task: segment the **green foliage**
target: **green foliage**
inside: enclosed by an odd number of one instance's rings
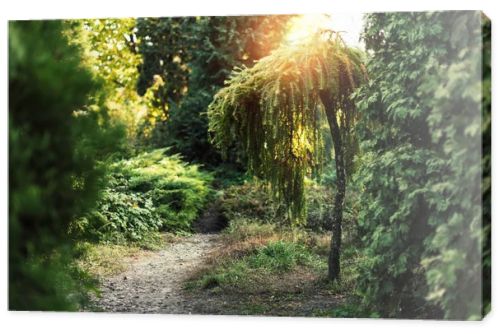
[[[191,53],[190,52],[192,47],[189,43],[189,32],[186,28],[193,24],[197,19],[193,17],[179,17],[175,18],[143,18],[137,19],[136,27],[138,38],[144,42],[139,45],[139,51],[142,56],[143,61],[140,67],[140,72],[137,84],[137,90],[142,96],[154,83],[156,75],[160,76],[166,84],[155,95],[155,103],[166,112],[168,104],[179,102],[186,93],[188,84],[189,70],[188,64],[191,59]]]
[[[229,221],[241,218],[267,223],[274,222],[279,224],[284,215],[279,215],[279,205],[269,195],[268,185],[261,181],[255,179],[240,185],[234,185],[226,188],[218,200],[220,202],[219,206],[222,212]]]
[[[95,19],[71,20],[65,32],[72,44],[78,45],[83,51],[82,64],[89,69],[95,79],[102,83],[99,98],[106,107],[111,121],[124,127],[127,132],[128,145],[129,150],[135,146],[140,146],[139,130],[147,134],[158,119],[162,119],[163,111],[154,105],[154,95],[163,85],[161,78],[157,78],[141,97],[136,90],[136,84],[139,77],[138,69],[143,62],[139,50],[141,42],[136,35],[136,20],[129,18],[121,19]]]
[[[247,181],[240,185],[233,185],[226,188],[218,199],[217,204],[226,218],[230,221],[241,219],[257,222],[264,224],[289,225],[290,221],[287,213],[286,206],[282,203],[270,196],[270,188],[269,184],[254,178],[253,180]],[[331,217],[333,214],[333,203],[331,200],[335,194],[330,187],[318,184],[317,182],[307,179],[305,185],[307,213],[303,226],[314,231],[322,231],[331,230]],[[344,219],[346,226],[344,233],[355,234],[356,209],[353,202],[349,200],[345,210],[346,214]],[[350,192],[349,197],[354,196]]]
[[[427,119],[439,159],[428,163],[428,168],[433,168],[432,172],[439,172],[434,179],[429,180],[429,203],[434,212],[428,221],[436,230],[427,242],[427,253],[422,262],[426,270],[427,281],[430,288],[428,299],[440,305],[449,319],[480,319],[484,312],[482,298],[483,271],[482,251],[487,243],[486,237],[489,229],[488,217],[483,223],[482,184],[488,193],[488,179],[482,182],[483,171],[482,154],[482,121],[481,113],[487,114],[489,96],[488,90],[484,91],[482,85],[490,85],[487,66],[484,78],[482,71],[483,63],[489,63],[487,45],[482,50],[483,41],[489,44],[488,36],[481,37],[482,20],[480,12],[466,14],[456,15],[451,22],[445,21],[445,29],[452,32],[447,51],[447,59],[444,66],[440,67],[432,81],[421,88],[422,94],[433,99],[433,107]],[[489,209],[487,203],[484,208],[488,215]],[[485,151],[485,159],[489,158],[489,152]],[[488,131],[487,123],[483,131]],[[486,52],[484,61],[481,55]]]
[[[360,265],[359,292],[366,307],[385,317],[441,317],[443,309],[445,317],[463,319],[479,317],[481,266],[479,247],[481,242],[480,163],[481,128],[480,105],[480,22],[478,12],[406,13],[371,14],[366,17],[364,39],[371,56],[367,64],[371,81],[356,94],[357,106],[362,117],[358,125],[362,155],[359,162],[360,167],[355,178],[360,191],[359,235],[363,235],[363,260]]]
[[[150,18],[137,20],[138,35],[145,41],[140,48],[144,58],[138,88],[141,93],[153,84],[153,75],[159,75],[165,83],[165,88],[157,93],[157,103],[163,105],[168,102],[168,118],[158,123],[150,138],[154,146],[171,146],[174,151],[180,153],[189,160],[213,164],[220,163],[220,156],[208,141],[207,132],[208,119],[205,113],[215,93],[222,87],[234,66],[248,65],[268,54],[278,45],[283,35],[289,16],[236,16],[226,17]]]
[[[426,162],[434,157],[428,148],[430,139],[425,124],[430,100],[420,100],[414,89],[427,79],[430,73],[425,70],[429,60],[440,57],[444,52],[442,47],[435,47],[442,30],[441,21],[422,13],[403,14],[373,14],[367,16],[364,37],[367,48],[373,53],[367,64],[370,82],[357,93],[358,108],[362,117],[358,127],[363,155],[356,180],[361,190],[360,202],[364,204],[359,215],[360,233],[363,237],[365,260],[360,267],[360,281],[358,285],[365,307],[379,312],[383,316],[414,316],[422,313],[421,308],[425,305],[426,287],[420,263],[424,248],[424,241],[430,231],[427,221],[429,213],[422,196],[425,191]]]
[[[62,34],[63,24],[59,21],[17,21],[9,23],[9,308],[16,310],[76,310],[89,286],[85,275],[72,266],[72,242],[68,235],[68,227],[71,220],[86,213],[95,203],[102,172],[93,159],[105,157],[113,140],[104,130],[104,116],[101,109],[93,110],[82,109],[88,101],[87,97],[97,89],[91,79],[90,73],[80,66],[81,58],[77,49],[68,45]]]
[[[273,195],[288,205],[290,217],[295,220],[305,220],[305,212],[304,179],[321,160],[323,153],[319,122],[326,108],[320,94],[327,95],[332,104],[329,108],[333,118],[337,118],[345,141],[349,143],[350,125],[355,119],[354,107],[349,96],[365,77],[361,51],[346,46],[338,34],[328,37],[323,33],[318,33],[316,37],[304,44],[281,47],[259,61],[251,68],[243,68],[235,71],[227,82],[227,86],[217,93],[208,110],[209,128],[214,144],[225,153],[235,142],[246,152],[250,171],[271,182]]]
[[[103,193],[100,202],[95,211],[85,217],[74,223],[73,230],[78,231],[91,240],[110,242],[118,244],[123,244],[127,242],[133,242],[143,247],[151,247],[160,238],[157,233],[162,225],[162,221],[159,215],[156,211],[151,199],[146,197],[141,194],[129,193],[129,194],[114,190],[113,188],[106,188]],[[110,182],[117,185],[117,182]]]
[[[304,266],[312,268],[322,267],[323,263],[320,258],[309,250],[302,244],[282,241],[275,241],[261,247],[252,254],[236,260],[225,262],[218,267],[213,268],[211,271],[203,275],[196,281],[189,283],[188,287],[198,287],[207,289],[211,289],[216,287],[227,288],[234,288],[243,287],[249,284],[256,277],[264,277],[271,274],[278,274],[290,271],[298,266]]]
[[[210,183],[213,177],[205,172],[200,171],[196,165],[187,165],[177,155],[167,156],[166,149],[159,149],[144,153],[130,159],[116,162],[110,167],[111,171],[107,187],[104,191],[97,207],[91,214],[75,223],[74,231],[85,235],[93,239],[117,243],[123,243],[129,241],[137,243],[142,246],[148,247],[158,242],[158,231],[163,230],[174,232],[187,232],[191,230],[191,223],[197,218],[200,211],[204,206],[211,192]]]

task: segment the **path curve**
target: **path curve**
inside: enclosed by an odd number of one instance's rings
[[[173,244],[169,244],[163,249],[148,256],[139,258],[131,261],[126,271],[113,277],[103,279],[101,287],[101,297],[97,301],[97,306],[105,312],[161,313],[180,314],[190,314],[193,306],[183,293],[183,284],[193,271],[203,266],[207,254],[218,245],[220,237],[216,234],[195,234]]]

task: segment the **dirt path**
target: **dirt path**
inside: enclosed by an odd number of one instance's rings
[[[179,242],[167,245],[164,249],[149,256],[138,258],[130,261],[128,270],[114,277],[104,279],[101,288],[102,293],[101,297],[97,302],[97,306],[104,311],[111,312],[158,313],[189,314],[192,310],[192,301],[183,294],[182,285],[192,271],[203,266],[206,254],[219,244],[219,236],[215,234],[195,234]]]
[[[290,316],[321,316],[323,311],[331,310],[344,302],[344,296],[330,292],[319,283],[317,276],[309,271],[294,271],[274,278],[255,291],[227,291],[215,289],[205,289],[193,291],[185,291],[182,286],[195,272],[208,265],[206,261],[210,252],[223,245],[219,234],[203,234],[199,233],[167,245],[162,250],[155,252],[146,252],[126,260],[127,270],[113,277],[101,278],[101,297],[94,302],[100,310],[107,312],[141,313],[194,314],[220,314]]]

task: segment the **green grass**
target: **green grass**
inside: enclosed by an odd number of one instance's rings
[[[324,269],[324,259],[308,250],[305,246],[297,243],[282,241],[275,241],[259,248],[251,254],[238,259],[229,259],[214,267],[196,279],[187,284],[187,288],[215,289],[213,288],[231,288],[252,289],[259,280],[266,279],[277,279],[280,275],[293,270],[299,267],[306,267],[314,271]]]
[[[286,272],[299,265],[313,265],[317,259],[313,254],[302,245],[294,243],[279,241],[268,244],[262,248],[255,255],[247,257],[247,262],[250,268],[257,269],[263,268],[272,273],[279,272]]]
[[[361,260],[361,256],[353,245],[346,244],[343,250],[341,259],[342,277],[340,281],[331,282],[327,280],[327,259],[329,252],[330,232],[316,232],[302,228],[293,228],[262,223],[253,219],[237,218],[230,222],[229,226],[223,233],[223,246],[209,259],[210,267],[196,273],[185,286],[193,293],[209,293],[227,302],[236,314],[256,314],[305,315],[323,317],[364,317],[369,316],[364,309],[360,308],[355,292],[358,275],[356,263]],[[342,304],[332,305],[327,296],[334,296],[343,300]],[[326,298],[324,305],[318,305],[317,298]]]

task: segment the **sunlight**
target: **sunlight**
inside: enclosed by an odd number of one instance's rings
[[[290,28],[285,38],[286,41],[292,44],[296,44],[302,42],[317,32],[319,30],[328,28],[329,19],[328,15],[324,14],[305,14],[292,19]]]
[[[363,44],[359,40],[362,27],[362,15],[360,14],[350,13],[352,14],[304,14],[292,19],[289,30],[285,37],[285,42],[291,44],[298,44],[308,39],[319,30],[328,29],[340,32],[344,40],[348,45],[362,48]]]

